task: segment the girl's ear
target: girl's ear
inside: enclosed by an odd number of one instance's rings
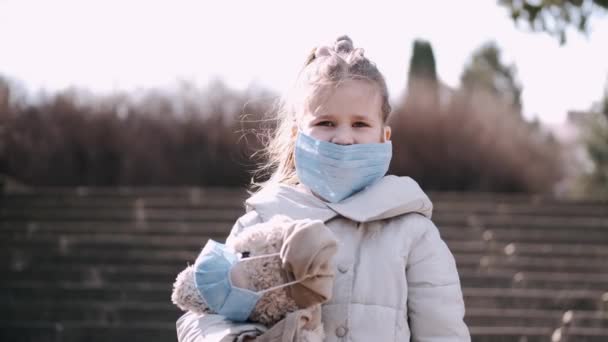
[[[384,131],[383,138],[384,136],[384,141],[389,141],[391,137],[392,131],[390,126],[386,125],[385,127],[384,125]]]
[[[292,127],[291,137],[294,138],[296,137],[298,129],[296,125],[294,124]]]

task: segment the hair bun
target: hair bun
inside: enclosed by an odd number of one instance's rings
[[[335,51],[339,53],[342,52],[346,53],[350,53],[353,49],[353,43],[351,38],[346,35],[344,35],[337,38],[334,47]]]
[[[321,46],[315,49],[315,58],[323,57],[325,56],[329,56],[332,54],[332,50],[331,47],[325,46]]]

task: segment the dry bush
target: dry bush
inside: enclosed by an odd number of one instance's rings
[[[413,177],[426,189],[460,191],[464,190],[510,192],[551,192],[553,186],[562,176],[562,171],[559,146],[549,137],[542,134],[530,124],[524,121],[508,106],[488,93],[441,90],[439,97],[436,90],[423,83],[410,89],[408,94],[395,110],[389,120],[393,130],[394,156],[390,172]]]
[[[0,110],[0,172],[27,184],[40,185],[171,185],[240,186],[247,185],[258,160],[251,157],[264,141],[265,132],[272,130],[274,121],[265,121],[276,95],[254,88],[241,92],[229,90],[219,81],[202,90],[186,84],[171,92],[151,91],[139,94],[120,94],[103,97],[72,90],[44,99],[35,104],[8,104],[4,101]],[[558,148],[498,101],[486,94],[480,93],[414,91],[410,88],[410,93],[395,109],[390,121],[393,131],[394,154],[391,173],[412,176],[427,190],[464,190],[547,192],[561,175]]]
[[[240,114],[249,113],[249,117],[260,117],[267,110],[270,94],[247,92],[240,93],[227,90],[218,82],[206,91],[195,91],[189,99],[159,92],[149,92],[137,98],[123,94],[104,98],[88,97],[75,91],[68,91],[45,100],[38,104],[11,108],[2,115],[3,134],[1,139],[6,151],[0,158],[7,174],[28,184],[43,185],[242,185],[249,181],[248,170],[254,167],[249,155],[255,144],[251,139],[243,139],[243,134],[254,124],[239,120]],[[249,103],[252,96],[265,100],[257,103]]]

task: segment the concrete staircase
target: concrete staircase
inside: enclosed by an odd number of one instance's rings
[[[224,240],[235,219],[243,213],[242,203],[246,191],[235,189],[166,188],[131,189],[127,188],[98,189],[77,188],[73,189],[45,189],[5,193],[0,196],[0,264],[2,275],[0,282],[0,341],[113,341],[176,341],[175,322],[181,313],[170,301],[171,287],[176,275],[189,263],[193,262],[208,238]],[[608,341],[608,201],[568,201],[518,195],[490,194],[430,193],[435,206],[433,219],[456,258],[466,301],[466,319],[474,341],[510,342],[561,341]]]

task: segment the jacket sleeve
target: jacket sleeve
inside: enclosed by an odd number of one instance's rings
[[[263,325],[254,323],[236,323],[228,320],[221,315],[211,314],[199,314],[188,311],[176,321],[177,338],[179,342],[230,342],[241,341],[245,336],[254,337],[264,333],[267,329]]]
[[[441,239],[438,229],[430,219],[416,215],[420,222],[425,228],[420,238],[414,241],[408,257],[406,269],[406,275],[408,283],[408,312],[410,324],[412,342],[469,342],[471,339],[468,327],[464,321],[465,308],[460,281],[454,257],[445,242]]]
[[[241,323],[233,322],[224,318],[223,316],[215,314],[199,314],[189,311],[184,314],[177,320],[176,324],[177,336],[178,342],[227,342],[240,341],[246,336],[256,336],[261,334],[267,330],[263,325],[251,323]],[[247,227],[261,222],[259,215],[254,211],[250,211],[239,218],[233,226],[227,240],[233,239],[242,231]]]
[[[262,220],[256,211],[251,210],[242,216],[236,221],[231,230],[228,237],[227,236],[226,242],[227,242],[233,239],[239,234],[246,228],[248,227],[262,222]]]

